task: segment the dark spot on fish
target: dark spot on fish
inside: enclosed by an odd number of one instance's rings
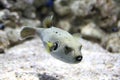
[[[79,48],[80,52],[82,47],[82,46],[82,44]]]
[[[57,31],[56,34],[58,33]]]
[[[62,58],[64,57],[59,57]]]
[[[66,46],[65,46],[64,50],[65,48],[65,53],[66,55],[73,51],[74,50],[70,47]]]

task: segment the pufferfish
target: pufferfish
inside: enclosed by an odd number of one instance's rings
[[[57,59],[67,63],[71,63],[72,64],[81,62],[82,58],[83,58],[81,52],[82,45],[80,44],[78,40],[74,38],[71,34],[66,31],[63,30],[55,27],[51,25],[50,25],[52,21],[51,22],[52,18],[53,17],[48,17],[43,21],[43,25],[46,26],[51,27],[49,28],[39,28],[27,27],[23,27],[20,33],[22,38],[26,38],[32,36],[32,35],[35,36],[32,34],[37,34],[41,39],[45,47],[50,54]]]

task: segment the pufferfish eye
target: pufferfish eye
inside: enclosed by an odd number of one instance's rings
[[[50,51],[54,51],[57,50],[58,46],[58,43],[56,42],[54,43],[53,44],[53,45],[50,50]]]

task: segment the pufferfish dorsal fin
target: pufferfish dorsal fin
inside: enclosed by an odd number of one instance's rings
[[[43,26],[44,28],[48,28],[52,26],[53,26],[53,15],[46,17],[43,21]]]
[[[34,37],[36,33],[36,29],[32,27],[28,27],[26,26],[22,28],[20,32],[20,35],[21,39],[25,39],[30,37]]]

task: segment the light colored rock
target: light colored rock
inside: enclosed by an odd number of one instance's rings
[[[116,52],[120,53],[120,38],[119,37],[117,38],[113,38],[109,40],[108,40],[107,44],[106,49],[111,52]]]
[[[6,9],[4,10],[0,10],[0,20],[1,20],[9,14],[10,14],[10,11]]]
[[[116,4],[114,0],[107,0],[109,1],[105,0],[96,0],[96,6],[100,9],[102,16],[106,16],[111,15],[111,18],[113,14],[114,15],[118,14],[118,10],[119,11]]]
[[[87,25],[82,27],[81,32],[82,36],[85,37],[91,38],[94,39],[99,39],[100,40],[104,37],[105,37],[106,34],[94,23],[90,22],[92,23],[87,24]]]
[[[70,2],[70,0],[56,0],[54,3],[54,8],[57,14],[61,16],[63,16],[71,14],[71,10],[69,6]]]
[[[35,20],[23,18],[20,20],[20,23],[24,26],[36,27],[40,27],[41,23],[40,20],[35,19],[37,20]]]
[[[119,7],[115,2],[114,0],[91,0],[93,1],[87,0],[75,0],[70,4],[70,8],[74,15],[74,16],[78,16],[84,19],[85,16],[85,21],[88,19],[93,20],[98,26],[103,28],[107,30],[108,28],[109,26],[109,28],[115,24],[117,20],[119,15],[118,15],[120,11]]]
[[[96,0],[91,0],[93,1],[87,0],[77,0],[73,2],[70,7],[72,11],[74,14],[74,15],[79,16],[88,16],[86,15],[90,14],[91,11],[90,11],[95,3],[96,3]]]
[[[114,23],[116,23],[120,9],[119,10],[119,5],[118,7],[114,0],[97,0],[96,5],[95,5],[100,11],[100,15],[98,15],[102,18],[100,20],[96,21],[99,26],[105,28],[107,30],[109,26],[113,26]]]
[[[0,30],[0,49],[4,49],[3,50],[8,47],[9,44],[10,46],[10,43],[6,34],[4,31]]]
[[[16,42],[20,41],[20,30],[22,29],[19,28],[15,29],[9,28],[5,28],[5,30],[8,40],[12,42]]]
[[[103,46],[109,51],[115,53],[120,53],[120,30],[119,32],[113,33],[107,36],[102,39],[102,46]]]
[[[57,26],[62,29],[68,31],[70,30],[71,26],[69,21],[67,20],[63,20],[59,21],[59,22]]]
[[[47,53],[44,48],[41,41],[38,38],[30,41],[28,41],[20,45],[14,47],[7,51],[6,54],[0,54],[0,80],[40,80],[104,80],[119,80],[120,78],[120,67],[119,69],[120,61],[120,54],[113,54],[109,53],[102,49],[102,52],[99,45],[98,45],[91,43],[88,44],[87,40],[85,43],[81,39],[80,42],[88,47],[89,45],[89,49],[84,46],[82,49],[83,57],[83,59],[81,63],[77,64],[68,64],[60,61],[54,58],[48,54]],[[97,47],[96,48],[94,51],[93,47]]]
[[[0,1],[5,7],[6,8],[10,8],[12,5],[10,3],[9,4],[7,0],[2,0]]]
[[[1,10],[0,13],[0,20],[5,26],[6,27],[14,28],[19,26],[18,25],[20,18],[19,14],[16,12],[10,12],[9,10],[5,9],[3,10]]]
[[[117,26],[119,29],[120,31],[120,22],[119,20]]]
[[[29,4],[24,0],[15,0],[17,1],[11,0],[12,1],[7,0],[7,2],[12,6],[10,8],[13,10],[17,10],[17,9],[21,10],[25,10],[26,9],[28,5],[31,5]]]
[[[23,15],[27,18],[33,19],[36,18],[36,14],[35,11],[36,11],[34,7],[30,6],[28,6],[29,9],[24,10]]]
[[[36,18],[35,10],[35,6],[34,8],[33,4],[35,0],[17,0],[13,1],[15,0],[8,1],[10,0],[6,0],[6,2],[7,3],[6,6],[8,5],[9,6],[10,5],[9,9],[14,10],[12,11],[21,12],[21,15],[28,18]],[[4,5],[5,2],[3,1],[2,1]],[[16,10],[17,10],[18,11],[16,11]]]

